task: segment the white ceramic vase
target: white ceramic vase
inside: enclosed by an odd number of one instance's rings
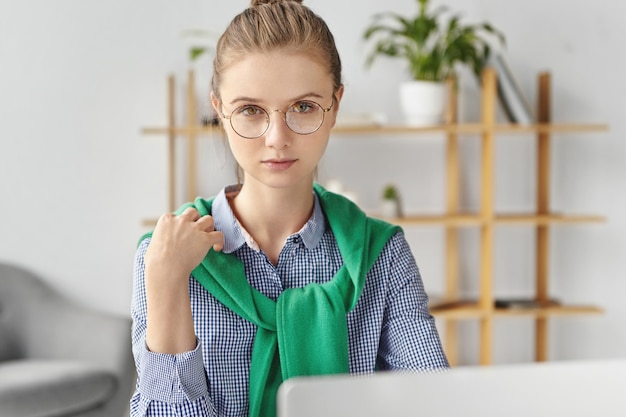
[[[437,124],[443,123],[446,105],[446,85],[442,82],[412,80],[404,83],[400,85],[400,99],[401,107],[405,117],[406,123],[413,126],[419,126]]]

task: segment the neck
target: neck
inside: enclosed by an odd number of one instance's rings
[[[252,236],[258,245],[275,265],[286,238],[301,229],[309,219],[312,213],[314,200],[312,184],[302,184],[296,187],[280,188],[271,188],[259,185],[253,181],[247,181],[239,193],[231,202],[231,206],[236,217],[243,226]]]

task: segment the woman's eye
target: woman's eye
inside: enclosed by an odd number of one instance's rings
[[[309,112],[313,110],[314,110],[314,104],[310,102],[306,101],[300,101],[295,103],[290,107],[290,111],[301,113]]]
[[[240,107],[237,113],[238,113],[243,116],[255,116],[259,115],[263,113],[263,110],[256,106],[255,106],[249,105],[251,106],[244,106]]]

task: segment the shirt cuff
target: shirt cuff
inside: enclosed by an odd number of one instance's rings
[[[208,397],[208,387],[206,373],[204,368],[201,345],[198,340],[196,348],[192,351],[172,355],[152,352],[144,345],[142,356],[138,390],[141,396],[147,399],[169,403],[181,403],[187,401],[194,401],[203,396]]]

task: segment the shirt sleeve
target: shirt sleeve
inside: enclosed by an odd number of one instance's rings
[[[429,371],[450,367],[442,347],[434,318],[430,313],[428,307],[428,297],[423,284],[417,264],[403,233],[397,233],[388,242],[377,262],[380,269],[386,276],[388,284],[379,349],[379,368],[387,370],[410,370]]]
[[[198,342],[195,350],[174,355],[157,353],[149,351],[145,343],[147,310],[146,305],[144,256],[150,240],[146,239],[139,247],[135,257],[133,294],[131,308],[131,314],[133,319],[132,332],[132,347],[137,373],[137,383],[135,392],[131,398],[130,409],[130,417],[159,417],[174,416],[207,417],[217,415],[209,396],[206,372],[204,368],[201,344]]]

